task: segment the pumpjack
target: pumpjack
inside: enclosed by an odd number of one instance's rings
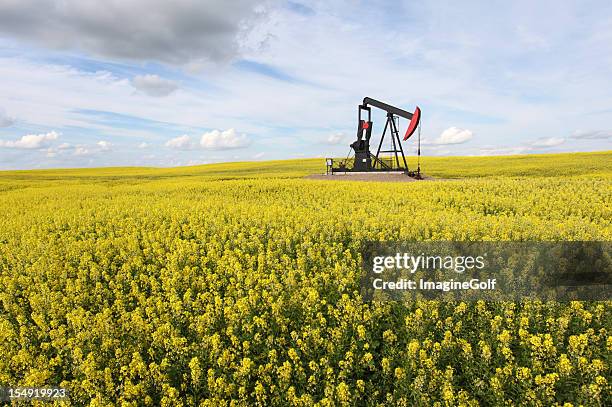
[[[420,123],[421,111],[419,107],[412,113],[366,96],[358,107],[358,120],[357,139],[350,146],[349,157],[336,163],[334,159],[327,159],[327,173],[354,172],[402,172],[412,177],[420,178],[420,162],[418,162],[416,170],[410,172],[404,153],[400,138],[397,121],[400,117],[410,120],[402,141],[408,140],[419,128],[419,143],[417,152],[420,158]],[[387,119],[375,155],[370,150],[370,142],[372,134],[373,124],[371,118],[371,106],[387,112]],[[383,143],[388,130],[391,138],[390,146],[383,150]],[[351,153],[355,153],[351,161]],[[367,112],[367,120],[364,119]]]

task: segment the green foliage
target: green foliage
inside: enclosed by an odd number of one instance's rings
[[[610,405],[610,353],[612,347],[610,302],[538,303],[364,303],[359,294],[360,261],[359,248],[364,239],[475,240],[612,240],[612,187],[611,152],[570,155],[487,158],[431,159],[422,164],[428,174],[464,180],[404,183],[331,182],[299,179],[302,175],[323,170],[321,160],[239,163],[171,169],[92,169],[0,173],[0,383],[25,386],[60,385],[69,388],[76,405],[227,405],[233,399],[233,405],[555,405]]]

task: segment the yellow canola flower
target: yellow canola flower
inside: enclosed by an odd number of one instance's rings
[[[468,301],[367,302],[361,295],[362,244],[382,238],[388,241],[611,241],[612,152],[575,155],[432,159],[423,168],[438,178],[461,177],[450,181],[397,183],[330,182],[300,178],[320,169],[320,161],[246,163],[184,168],[149,169],[121,168],[0,173],[0,315],[0,383],[48,384],[55,380],[70,390],[73,405],[202,405],[206,406],[365,405],[554,405],[560,403],[607,405],[609,390],[610,302]]]
[[[562,354],[559,359],[559,360],[557,368],[559,372],[562,376],[566,376],[570,374],[573,368],[571,363],[566,354]]]

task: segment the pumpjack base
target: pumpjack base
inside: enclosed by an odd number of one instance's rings
[[[404,176],[416,179],[423,179],[421,173],[417,171],[394,170],[384,169],[374,169],[367,171],[354,171],[350,169],[334,168],[326,174],[330,176],[337,175],[341,175],[352,176],[350,175],[362,176],[382,174],[390,174],[400,176]]]
[[[420,178],[410,176],[401,172],[396,172],[372,171],[364,172],[342,172],[322,174],[313,174],[305,177],[311,179],[333,181],[343,181],[388,182],[416,182],[430,180],[433,178],[422,175]]]

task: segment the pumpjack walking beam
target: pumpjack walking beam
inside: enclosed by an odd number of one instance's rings
[[[418,126],[420,121],[421,112],[419,107],[416,107],[415,112],[411,113],[402,109],[392,106],[369,97],[365,97],[362,104],[363,108],[368,108],[368,104],[369,105],[373,106],[385,111],[389,114],[392,114],[397,116],[402,117],[410,121],[410,122],[403,139],[405,141],[412,135]]]
[[[363,100],[363,106],[368,107],[366,106],[370,105],[374,106],[380,109],[401,117],[408,119],[406,120],[411,120],[414,114],[406,111],[371,98],[366,96]]]

